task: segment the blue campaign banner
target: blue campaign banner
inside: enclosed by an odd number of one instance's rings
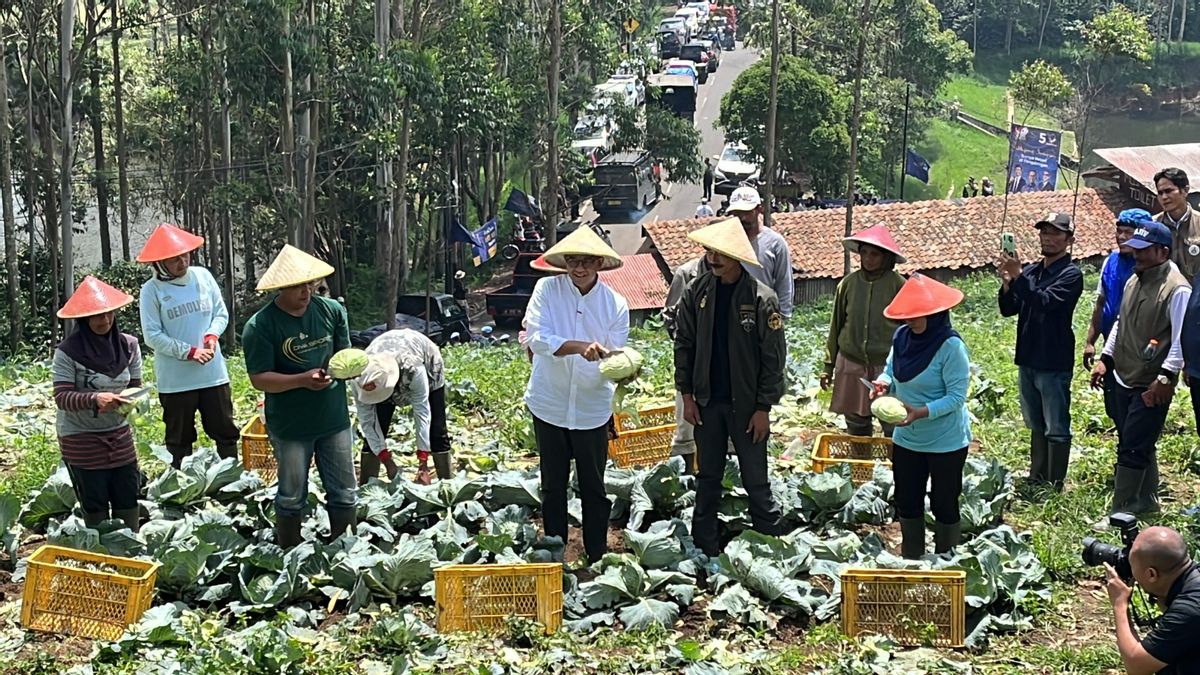
[[[1008,193],[1051,191],[1056,189],[1061,148],[1061,132],[1022,125],[1012,124],[1010,136],[1010,151],[1008,167],[1007,189]]]
[[[497,251],[498,228],[496,219],[492,218],[472,233],[472,246],[474,254],[473,262],[476,268],[496,255]]]

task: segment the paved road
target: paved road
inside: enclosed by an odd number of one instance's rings
[[[721,99],[730,90],[733,80],[760,57],[759,52],[739,47],[736,51],[723,53],[720,68],[710,75],[707,83],[700,86],[697,103],[696,123],[701,133],[701,148],[703,156],[711,157],[720,153],[724,145],[724,133],[714,126],[718,120]],[[640,251],[649,243],[644,241],[641,224],[658,220],[669,220],[693,217],[703,192],[700,184],[668,183],[665,187],[665,198],[656,204],[649,212],[634,214],[635,222],[601,222],[609,231],[614,248],[622,255],[629,255]],[[586,222],[597,217],[590,205],[580,214]],[[714,210],[720,202],[720,196],[714,195]]]

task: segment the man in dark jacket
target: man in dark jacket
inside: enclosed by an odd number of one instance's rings
[[[999,305],[1002,316],[1018,315],[1018,334],[1014,360],[1019,369],[1020,402],[1024,421],[1031,431],[1029,480],[1034,483],[1049,483],[1060,490],[1067,472],[1071,441],[1070,412],[1070,391],[1075,347],[1072,316],[1083,289],[1083,275],[1072,262],[1069,249],[1074,239],[1074,227],[1069,214],[1051,213],[1034,225],[1039,231],[1042,260],[1022,267],[1019,259],[1002,252],[999,267],[1002,283],[999,295]]]
[[[692,281],[709,268],[704,256],[700,256],[681,265],[675,270],[662,313],[664,327],[673,340],[675,335],[676,315],[685,291]],[[696,465],[696,450],[693,425],[684,418],[682,396],[678,390],[675,392],[676,406],[675,414],[676,426],[672,444],[672,456],[682,456],[685,463],[685,473],[690,475],[695,473]]]
[[[756,255],[738,220],[731,219],[691,232],[688,237],[705,247],[709,269],[687,286],[675,314],[675,384],[682,396],[685,420],[693,424],[700,465],[692,532],[696,544],[710,557],[721,553],[717,519],[728,446],[731,440],[739,459],[743,485],[749,496],[753,529],[765,534],[779,535],[780,512],[772,496],[768,479],[766,448],[770,430],[769,413],[783,395],[786,346],[779,303],[773,291],[746,272],[742,265],[758,265]]]

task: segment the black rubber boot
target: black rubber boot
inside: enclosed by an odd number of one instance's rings
[[[365,485],[370,479],[378,476],[381,465],[381,462],[377,456],[371,452],[367,451],[360,452],[360,462],[358,483],[361,486]]]
[[[845,414],[845,418],[848,435],[855,437],[873,437],[874,430],[872,421],[870,417],[862,417],[857,415]],[[850,458],[855,459],[872,459],[872,445],[868,443],[860,443],[852,442],[850,446]]]
[[[1158,494],[1160,480],[1158,466],[1156,457],[1152,457],[1151,462],[1146,471],[1145,477],[1141,484],[1138,501],[1134,513],[1143,514],[1159,513],[1160,509]]]
[[[695,475],[697,470],[696,459],[698,453],[693,452],[685,454],[679,456],[684,460],[684,475]]]
[[[172,446],[166,446],[172,457],[172,466],[176,469],[180,469],[184,459],[192,454],[192,447]]]
[[[340,536],[348,529],[356,525],[356,511],[353,509],[331,509],[327,511],[330,522],[330,541],[335,540]]]
[[[298,545],[301,541],[301,532],[302,518],[296,517],[278,516],[276,527],[276,544],[286,551]]]
[[[901,556],[908,559],[919,559],[925,554],[925,523],[923,518],[899,518],[902,536],[901,547]]]
[[[1068,470],[1071,446],[1070,441],[1063,442],[1062,441],[1048,442],[1048,473],[1047,478],[1057,491],[1062,491]]]
[[[452,454],[448,451],[436,452],[432,453],[432,458],[434,465],[436,474],[439,479],[445,480],[453,477],[454,473],[452,463]]]
[[[961,534],[961,521],[953,524],[946,524],[938,522],[934,523],[935,554],[949,553],[960,542]]]
[[[1043,483],[1050,480],[1049,469],[1049,451],[1048,442],[1043,432],[1034,431],[1031,436],[1030,447],[1030,462],[1029,481],[1036,483]]]
[[[1117,465],[1114,474],[1114,488],[1112,504],[1108,514],[1113,514],[1123,512],[1136,514],[1143,483],[1148,472],[1144,469],[1138,469]],[[1093,524],[1093,530],[1103,532],[1110,529],[1108,515]]]
[[[217,444],[216,449],[219,457],[223,459],[230,458],[239,459],[239,450],[237,442],[234,443],[225,443]]]
[[[118,519],[124,522],[127,527],[135,533],[139,531],[140,523],[140,508],[136,508],[129,509],[113,510],[112,514],[114,519]]]
[[[96,529],[98,525],[108,519],[109,519],[109,514],[106,510],[101,512],[85,512],[83,516],[85,524],[89,529]]]

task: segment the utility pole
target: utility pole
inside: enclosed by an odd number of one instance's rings
[[[900,166],[900,183],[899,198],[903,201],[907,163],[909,110],[911,89],[911,84],[906,84],[906,93],[904,113],[903,130],[902,140],[903,148]]]

